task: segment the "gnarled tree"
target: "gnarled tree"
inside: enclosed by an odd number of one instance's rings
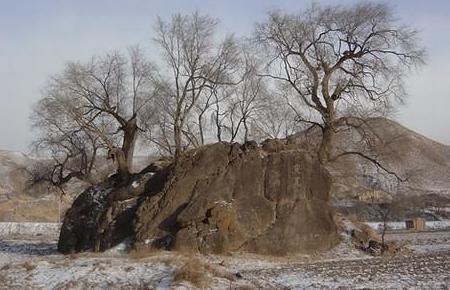
[[[40,148],[49,149],[53,155],[57,154],[64,162],[57,165],[59,171],[64,171],[69,161],[78,158],[84,158],[84,153],[77,149],[81,146],[87,146],[86,138],[94,140],[96,145],[92,146],[89,156],[94,157],[98,146],[108,149],[108,153],[117,164],[117,173],[122,177],[127,177],[130,173],[136,141],[139,131],[139,124],[145,121],[143,116],[149,116],[148,112],[153,104],[153,98],[155,91],[153,84],[153,66],[144,57],[140,49],[135,47],[130,49],[128,58],[118,53],[107,54],[100,57],[93,57],[89,63],[68,63],[61,74],[52,78],[43,96],[34,109],[34,124],[41,130]],[[83,142],[76,139],[81,133],[83,137]],[[92,159],[87,166],[91,168]],[[76,149],[78,154],[71,153]]]
[[[40,160],[28,168],[30,172],[33,184],[38,183],[45,182],[52,186],[62,189],[63,185],[74,178],[90,183],[94,183],[96,172],[96,165],[99,154],[105,153],[105,148],[98,137],[85,130],[81,127],[72,119],[68,115],[67,106],[50,96],[42,100],[35,106],[32,118],[34,128],[39,129],[39,134],[36,139],[32,144],[33,150],[37,152],[43,152],[52,158],[46,161]]]
[[[402,78],[407,70],[423,62],[424,51],[418,44],[417,33],[414,29],[397,21],[388,5],[380,3],[363,2],[347,6],[322,6],[315,4],[300,13],[271,12],[266,22],[257,26],[255,38],[267,54],[266,70],[260,74],[272,79],[294,94],[302,106],[314,113],[306,119],[301,113],[298,119],[320,126],[322,133],[322,140],[318,151],[320,159],[325,163],[331,159],[333,141],[338,123],[344,123],[340,119],[347,116],[343,112],[367,112],[367,108],[374,112],[383,112],[395,102],[403,97]]]

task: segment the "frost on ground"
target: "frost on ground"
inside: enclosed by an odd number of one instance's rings
[[[33,238],[51,238],[55,239],[58,237],[61,226],[61,223],[45,223],[23,222],[0,222],[0,238],[22,237]]]
[[[63,256],[57,253],[55,243],[47,243],[16,241],[5,241],[0,243],[0,249],[2,253],[0,265],[0,280],[4,289],[22,289],[27,287],[42,289],[85,289],[90,287],[108,289],[134,289],[138,287],[155,286],[159,288],[167,288],[171,276],[172,266],[159,260],[149,260],[144,262],[128,260],[120,257],[97,255],[90,257],[88,255],[76,257],[72,256]],[[4,257],[7,252],[11,257]]]
[[[220,289],[229,289],[230,285],[241,286],[248,286],[246,281],[235,281],[236,277],[222,266],[209,264],[203,256],[187,256],[171,252],[162,252],[129,254],[112,251],[101,254],[91,253],[64,256],[56,252],[56,242],[22,241],[10,240],[0,242],[0,289],[154,289],[193,289],[205,287],[210,287]]]
[[[293,256],[280,258],[243,254],[234,254],[226,256],[204,256],[198,255],[190,256],[169,252],[140,252],[124,253],[122,245],[105,253],[87,253],[65,256],[56,252],[56,242],[53,238],[26,240],[0,240],[0,289],[174,289],[236,289],[240,288],[257,289],[355,289],[372,288],[403,289],[448,289],[450,285],[450,231],[418,232],[410,232],[401,231],[387,233],[387,239],[397,241],[413,251],[390,257],[371,257],[351,247],[345,235],[341,244],[328,252],[310,256]]]
[[[444,220],[440,221],[426,221],[426,229],[429,230],[450,230],[450,220]],[[406,228],[406,223],[404,222],[388,222],[387,225],[387,229],[392,230],[405,230]],[[383,223],[381,222],[366,222],[366,224],[376,230],[381,230],[383,227]]]

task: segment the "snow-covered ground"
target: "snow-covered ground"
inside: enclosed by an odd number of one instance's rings
[[[123,258],[103,255],[81,256],[77,257],[71,256],[63,256],[57,253],[55,243],[46,243],[18,241],[2,241],[0,245],[0,278],[1,284],[0,289],[6,285],[8,289],[23,289],[28,287],[34,289],[84,289],[91,288],[114,289],[133,289],[137,286],[144,287],[154,282],[153,286],[161,289],[166,288],[173,267],[159,260],[133,261]]]
[[[412,250],[416,253],[424,254],[429,253],[450,252],[450,231],[443,231],[421,232],[422,233],[405,231],[395,232],[388,232],[386,237],[388,240],[397,242],[397,243],[406,247]]]
[[[426,229],[429,230],[450,230],[450,220],[444,220],[440,221],[426,221]],[[389,230],[405,230],[406,228],[406,223],[404,222],[389,222],[388,221],[387,226]],[[378,230],[382,228],[384,223],[380,222],[366,222],[366,224],[373,228],[373,229]]]
[[[191,289],[202,288],[229,289],[230,285],[237,287],[252,285],[246,280],[238,281],[236,275],[230,272],[224,267],[210,261],[204,256],[189,256],[171,252],[159,252],[133,255],[122,252],[112,251],[100,254],[96,253],[87,253],[65,256],[56,252],[56,242],[50,241],[45,242],[16,240],[0,241],[0,289]]]
[[[46,223],[24,222],[0,222],[0,238],[23,237],[27,237],[28,239],[33,237],[38,238],[54,238],[58,237],[61,225],[60,223]]]
[[[240,288],[255,289],[381,289],[448,289],[450,285],[450,231],[412,232],[400,231],[389,233],[386,238],[404,245],[413,251],[390,257],[371,257],[351,247],[349,239],[344,236],[341,244],[326,253],[307,256],[268,257],[246,254],[232,254],[223,256],[211,255],[185,255],[172,252],[156,252],[148,253],[136,252],[128,254],[118,248],[104,253],[86,253],[65,256],[56,252],[56,239],[41,235],[38,241],[34,235],[30,239],[0,239],[0,289],[197,289],[236,289]]]

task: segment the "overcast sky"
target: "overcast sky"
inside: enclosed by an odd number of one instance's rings
[[[40,97],[40,92],[49,76],[61,71],[67,60],[87,60],[93,55],[115,49],[125,49],[131,45],[139,44],[152,54],[152,31],[157,15],[166,18],[175,13],[188,13],[197,10],[219,19],[221,29],[226,32],[233,32],[240,36],[247,35],[252,32],[255,23],[264,19],[268,10],[275,8],[286,9],[290,11],[300,10],[312,1],[293,0],[273,1],[265,0],[201,0],[195,1],[181,0],[177,1],[165,0],[161,1],[125,0],[121,1],[105,0],[52,1],[48,0],[0,0],[0,149],[27,151],[33,135],[30,128],[29,117],[31,107]],[[450,146],[450,94],[447,89],[450,81],[450,1],[401,0],[403,1],[389,1],[395,5],[397,15],[405,22],[414,26],[421,31],[423,41],[428,51],[427,64],[419,73],[413,74],[407,79],[408,102],[406,106],[401,108],[396,118],[402,124],[426,136]],[[340,1],[315,1],[325,3],[342,3],[357,2],[352,0]],[[154,59],[160,56],[149,55]]]

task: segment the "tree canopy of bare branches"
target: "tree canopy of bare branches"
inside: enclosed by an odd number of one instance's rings
[[[177,157],[187,146],[204,143],[204,135],[203,126],[205,110],[211,105],[210,100],[213,92],[218,86],[233,85],[233,73],[238,62],[237,47],[233,36],[226,36],[221,42],[215,39],[217,21],[210,17],[196,13],[189,15],[174,15],[169,23],[159,19],[156,26],[156,34],[155,41],[161,50],[163,58],[161,71],[158,86],[160,90],[159,107],[164,113],[161,117],[160,122],[159,135],[152,139],[169,152]],[[193,112],[196,108],[200,111],[198,117],[193,119]],[[198,132],[193,128],[195,121]]]
[[[117,164],[117,171],[120,176],[127,176],[130,172],[136,140],[139,130],[139,124],[147,121],[148,111],[152,110],[153,100],[155,89],[152,81],[154,69],[153,65],[147,61],[139,48],[134,47],[129,50],[128,58],[116,52],[98,57],[93,57],[91,61],[86,63],[80,63],[74,62],[68,63],[62,73],[52,78],[45,91],[43,97],[34,108],[33,123],[40,131],[40,136],[35,143],[37,148],[46,149],[51,152],[53,157],[58,160],[55,172],[59,172],[59,179],[63,181],[75,174],[78,177],[89,174],[99,149],[108,150],[109,154]],[[68,162],[80,164],[80,168],[75,171],[69,169]],[[66,174],[63,170],[70,170]]]
[[[95,168],[95,165],[98,153],[105,149],[98,137],[78,125],[75,121],[68,117],[67,107],[63,103],[55,101],[54,98],[49,98],[42,100],[35,106],[32,118],[34,125],[39,131],[40,135],[32,144],[34,150],[39,151],[47,151],[52,158],[52,161],[45,164],[42,162],[30,169],[33,183],[48,182],[53,186],[59,187],[73,178],[77,178],[91,183],[92,172]]]
[[[363,131],[364,119],[370,115],[378,116],[387,112],[405,96],[401,80],[409,70],[423,63],[424,51],[421,47],[415,30],[397,20],[387,3],[362,2],[346,6],[336,5],[323,6],[315,4],[297,13],[274,11],[269,14],[267,20],[257,26],[251,41],[236,38],[232,35],[218,36],[218,20],[198,13],[186,15],[176,14],[168,22],[159,18],[155,26],[154,42],[161,52],[161,57],[152,64],[138,47],[131,48],[128,55],[115,52],[94,57],[88,62],[69,62],[62,72],[51,79],[33,113],[32,120],[40,135],[34,143],[35,149],[48,151],[55,161],[54,167],[46,171],[45,178],[55,184],[63,183],[73,177],[89,179],[99,154],[113,156],[119,176],[129,176],[138,136],[158,151],[178,158],[186,148],[198,147],[214,140],[232,142],[268,138],[282,138],[294,133],[305,124],[320,128],[322,138],[317,148],[321,162],[330,162],[341,156],[352,154],[360,155],[390,173],[374,156],[367,156],[362,152],[335,150],[334,143],[338,128],[355,126],[365,141],[377,136]]]
[[[271,12],[267,21],[257,26],[255,39],[265,53],[266,64],[265,70],[259,74],[275,81],[285,90],[290,90],[302,106],[314,113],[312,118],[305,118],[300,114],[299,119],[315,124],[322,129],[322,140],[319,150],[319,157],[326,162],[331,158],[333,140],[338,120],[349,112],[367,115],[368,111],[377,112],[384,112],[397,100],[401,100],[405,94],[402,85],[402,78],[408,70],[423,63],[424,50],[418,44],[417,33],[414,29],[397,21],[388,5],[383,3],[362,2],[348,6],[333,5],[323,6],[314,3],[307,9],[299,13]]]

